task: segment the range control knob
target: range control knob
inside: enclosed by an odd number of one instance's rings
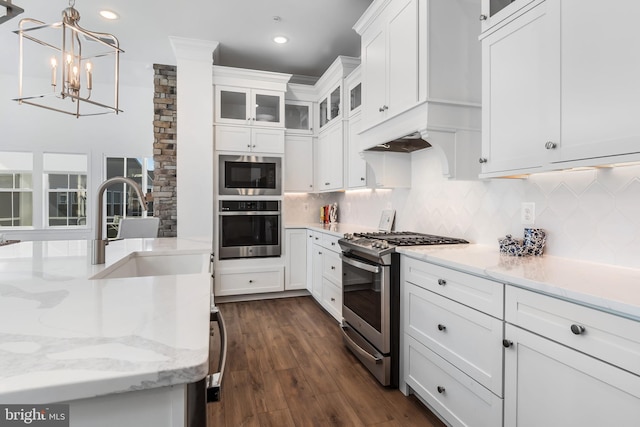
[[[381,243],[381,248],[385,249],[389,247],[389,245],[388,241],[384,240]]]
[[[353,234],[351,233],[345,233],[343,237],[347,240],[353,240]]]

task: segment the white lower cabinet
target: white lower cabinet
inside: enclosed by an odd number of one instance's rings
[[[305,229],[285,229],[285,250],[286,254],[285,275],[285,290],[291,290],[306,289],[307,285],[307,230]]]
[[[505,319],[507,323],[505,333],[505,427],[561,426],[566,427],[635,426],[640,418],[640,350],[640,323],[587,307],[507,285],[506,294]]]
[[[636,376],[597,359],[517,327],[507,324],[505,336],[513,344],[505,352],[505,427],[528,427],[551,426],[573,427],[632,426],[638,425],[640,418],[640,377]]]
[[[502,318],[504,299],[504,284],[403,256],[402,261],[402,300],[401,304],[403,343],[401,390],[406,393],[413,392],[451,426],[501,426],[503,410],[503,349],[502,345],[504,324]]]
[[[277,266],[248,268],[230,268],[218,271],[215,283],[215,296],[221,296],[238,295],[262,293],[277,292],[284,291],[283,266]]]
[[[341,251],[337,242],[339,238],[333,234],[317,232],[315,230],[312,235],[313,244],[312,245],[312,280],[311,291],[313,296],[319,304],[339,322],[342,321],[342,262],[340,256]]]
[[[415,339],[405,334],[404,359],[406,383],[418,396],[434,410],[449,424],[453,426],[479,426],[494,427],[502,425],[503,400],[495,395]]]

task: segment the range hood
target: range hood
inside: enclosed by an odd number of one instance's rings
[[[405,153],[409,153],[426,148],[433,147],[430,143],[422,138],[421,132],[414,132],[414,133],[384,143],[378,144],[365,150],[371,152],[384,152]]]

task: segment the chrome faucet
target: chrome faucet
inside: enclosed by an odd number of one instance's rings
[[[130,178],[119,176],[105,180],[98,188],[97,198],[96,232],[92,247],[92,265],[101,264],[105,264],[105,251],[108,240],[103,238],[103,224],[104,220],[103,203],[103,196],[107,187],[117,183],[124,183],[131,186],[135,190],[143,208],[146,212],[147,206],[141,188],[135,181]]]

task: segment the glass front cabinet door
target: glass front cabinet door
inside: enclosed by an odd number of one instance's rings
[[[285,127],[288,132],[311,134],[313,130],[312,117],[312,103],[304,101],[285,101]]]
[[[319,124],[321,129],[334,119],[338,117],[341,113],[341,86],[337,86],[335,89],[330,92],[327,96],[322,98],[319,103]]]
[[[276,91],[271,91],[237,87],[216,86],[215,93],[216,104],[215,113],[215,119],[216,123],[221,123],[245,125],[251,125],[271,127],[284,127],[284,93]]]

